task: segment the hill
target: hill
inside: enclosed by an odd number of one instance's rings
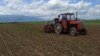
[[[31,16],[18,15],[0,15],[0,22],[24,22],[37,21],[43,21],[43,19],[39,17]]]

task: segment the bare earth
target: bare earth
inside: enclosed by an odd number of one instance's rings
[[[100,56],[100,25],[88,26],[86,26],[86,27],[88,31],[88,35],[71,36],[67,34],[61,34],[61,35],[53,33],[44,33],[43,30],[43,25],[41,24],[36,24],[38,25],[32,24],[28,24],[24,23],[20,24],[19,23],[17,24],[1,24],[0,27],[0,56]]]

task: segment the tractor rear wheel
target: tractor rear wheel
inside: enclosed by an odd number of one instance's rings
[[[73,27],[69,29],[69,34],[73,36],[79,35],[78,34],[78,32],[76,28]]]
[[[56,23],[54,27],[55,33],[60,34],[61,34],[63,29],[61,24],[59,23],[57,23],[57,25]]]

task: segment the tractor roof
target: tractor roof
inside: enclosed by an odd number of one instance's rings
[[[74,15],[74,13],[62,13],[64,14],[59,14],[62,15]]]

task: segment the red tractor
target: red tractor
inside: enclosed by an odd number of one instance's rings
[[[71,34],[69,35],[75,36],[79,34],[84,34],[84,36],[87,32],[85,28],[84,27],[83,23],[79,20],[77,18],[77,13],[75,18],[75,14],[74,13],[66,13],[58,15],[58,18],[55,18],[52,23],[47,23],[44,27],[44,31],[48,33],[54,32],[58,34],[65,33],[65,32]]]

